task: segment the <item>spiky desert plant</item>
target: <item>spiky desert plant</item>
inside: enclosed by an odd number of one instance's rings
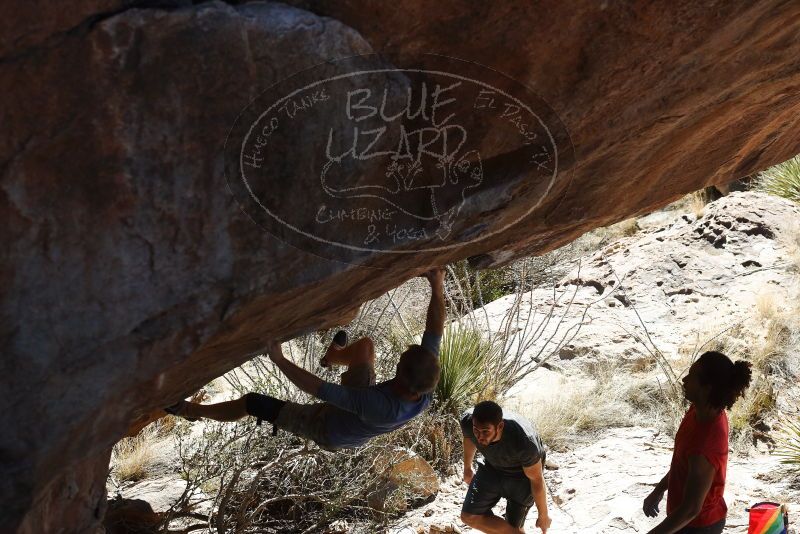
[[[800,154],[784,162],[771,167],[760,174],[757,181],[758,189],[771,194],[785,198],[800,204]]]
[[[800,469],[800,419],[785,421],[781,434],[776,437],[777,448],[775,452],[776,456],[781,457],[781,463],[792,465],[795,469]]]
[[[468,325],[460,323],[451,323],[445,330],[440,351],[441,376],[435,392],[436,402],[442,411],[456,412],[473,402],[478,394],[485,390],[490,377],[487,376],[487,371],[493,367],[496,360],[502,357],[500,347],[490,339],[483,336],[480,331]]]

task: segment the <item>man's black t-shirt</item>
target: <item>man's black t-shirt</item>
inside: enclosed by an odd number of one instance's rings
[[[462,414],[460,423],[464,437],[471,440],[490,466],[500,471],[511,474],[520,474],[523,467],[528,467],[536,463],[543,458],[545,451],[538,434],[529,420],[513,412],[503,411],[504,426],[501,439],[486,446],[479,444],[473,432],[472,425],[472,407]]]

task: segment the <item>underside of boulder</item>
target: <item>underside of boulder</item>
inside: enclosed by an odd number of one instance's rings
[[[467,258],[481,268],[554,249],[591,229],[655,209],[691,191],[750,175],[800,152],[800,4],[782,1],[560,2],[368,2],[364,0],[265,2],[83,0],[66,5],[38,1],[0,6],[0,91],[3,96],[0,148],[2,236],[0,335],[2,342],[2,435],[0,439],[0,526],[2,532],[88,532],[101,530],[110,447],[136,422],[256,355],[268,341],[348,322],[360,304],[433,266]],[[339,186],[310,191],[307,179],[317,166],[327,130],[350,131],[342,109],[328,107],[341,94],[364,89],[354,77],[300,102],[291,117],[312,116],[263,152],[243,153],[245,157],[270,159],[269,176],[253,197],[280,207],[282,215],[312,224],[330,216],[324,241],[295,225],[267,228],[238,182],[228,172],[246,166],[227,154],[244,117],[261,120],[252,105],[302,72],[331,81],[345,60],[391,72],[391,102],[399,102],[417,75],[456,78],[480,94],[513,94],[536,104],[545,160],[529,157],[524,127],[510,116],[496,114],[493,128],[480,126],[490,101],[454,99],[443,108],[468,124],[475,154],[452,162],[445,179],[461,187],[425,204],[403,174],[404,201],[370,197],[366,223],[385,205],[423,223],[415,237],[385,241],[380,248],[356,247],[369,224],[344,223],[340,213],[356,213]],[[366,191],[389,172],[354,157],[331,180],[351,178]],[[320,208],[326,190],[344,206],[332,212]]]

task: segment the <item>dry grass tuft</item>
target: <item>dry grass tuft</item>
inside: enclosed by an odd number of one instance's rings
[[[164,436],[172,433],[176,426],[178,421],[177,417],[170,415],[166,415],[168,416],[163,417],[154,423],[157,427],[159,436]]]
[[[702,190],[691,193],[687,197],[687,202],[689,210],[694,214],[698,220],[704,216],[707,203],[706,196]]]
[[[800,344],[800,306],[795,298],[787,302],[780,303],[775,293],[764,293],[758,297],[756,306],[758,313],[758,329],[750,342],[749,359],[753,364],[756,370],[762,374],[792,380],[800,371],[798,364],[798,344]]]
[[[564,450],[571,441],[570,436],[578,432],[599,430],[605,428],[630,426],[633,422],[634,411],[626,400],[632,382],[626,372],[612,373],[604,370],[593,385],[588,385],[583,387],[562,383],[548,396],[514,409],[533,421],[543,441],[547,446],[557,450]]]
[[[757,314],[761,319],[770,320],[774,319],[778,314],[778,309],[777,298],[774,292],[770,291],[766,291],[759,294],[756,298],[756,308]]]
[[[708,200],[704,190],[699,190],[692,193],[687,194],[674,202],[663,208],[666,211],[677,211],[682,213],[687,212],[692,213],[698,219],[703,217]]]
[[[736,402],[732,407],[729,418],[731,430],[735,434],[751,433],[753,427],[757,427],[764,423],[766,417],[774,410],[776,403],[775,391],[772,385],[760,376],[751,386],[744,397]]]
[[[595,229],[591,233],[597,243],[594,247],[598,248],[605,244],[613,242],[624,237],[628,237],[636,234],[640,229],[636,218],[630,218],[607,226]]]
[[[779,237],[788,250],[787,258],[789,261],[788,269],[796,273],[800,273],[800,223],[794,221],[780,232]]]
[[[633,411],[632,419],[640,426],[656,426],[669,435],[674,435],[687,408],[682,388],[678,385],[673,387],[662,373],[657,374],[659,375],[640,378],[628,377],[627,386],[624,392],[624,399]],[[690,356],[686,356],[670,363],[678,377],[682,376],[691,363]]]
[[[631,218],[612,225],[609,229],[612,233],[612,234],[616,234],[622,237],[626,237],[634,235],[640,230],[637,219],[635,218]]]
[[[147,477],[148,469],[152,464],[155,454],[154,445],[163,427],[158,424],[151,424],[145,428],[134,437],[124,438],[113,447],[111,463],[112,474],[121,482],[142,480]]]

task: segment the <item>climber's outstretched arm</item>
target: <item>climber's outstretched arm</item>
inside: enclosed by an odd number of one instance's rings
[[[300,367],[284,357],[280,343],[276,341],[271,341],[267,347],[267,352],[269,357],[290,381],[303,391],[313,396],[317,396],[320,387],[323,382],[320,378]]]
[[[442,268],[436,268],[422,274],[430,282],[432,293],[431,299],[427,313],[425,330],[433,333],[439,336],[443,336],[445,317],[444,284],[445,270]]]

